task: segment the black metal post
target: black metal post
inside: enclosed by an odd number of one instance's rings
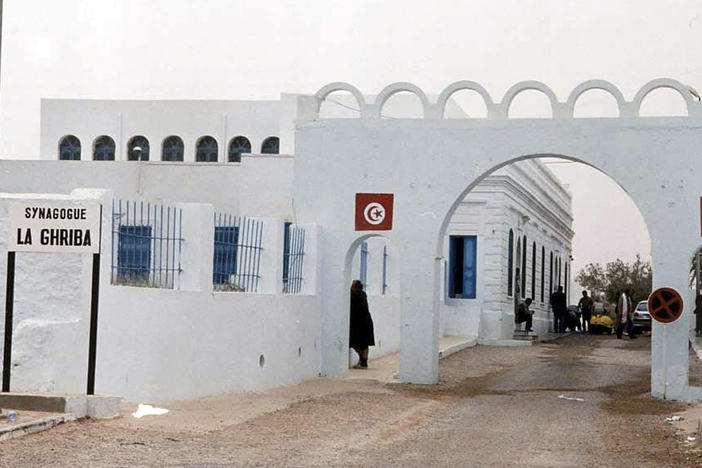
[[[12,345],[13,323],[14,282],[15,264],[15,251],[9,251],[7,257],[6,299],[3,358],[2,392],[10,392],[11,363]]]
[[[96,356],[97,336],[98,314],[99,284],[100,276],[100,253],[93,254],[92,277],[91,300],[90,332],[89,341],[88,371],[87,390],[88,395],[94,395],[95,379]]]

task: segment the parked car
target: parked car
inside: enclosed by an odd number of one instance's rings
[[[652,319],[648,309],[648,305],[647,301],[640,301],[637,305],[633,313],[632,319],[633,323],[634,329],[638,331],[651,331],[651,325]]]

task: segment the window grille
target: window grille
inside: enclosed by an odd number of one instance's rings
[[[263,222],[249,218],[218,213],[214,215],[214,248],[213,271],[213,288],[218,291],[257,292],[260,278],[260,261],[262,246]]]
[[[115,143],[113,139],[108,136],[105,135],[98,137],[95,141],[93,149],[93,160],[115,160]]]
[[[363,285],[365,290],[368,291],[367,278],[368,253],[368,245],[365,241],[361,243],[360,250],[360,259],[359,278]]]
[[[150,146],[149,142],[147,138],[143,136],[135,136],[129,140],[128,147],[128,161],[137,161],[141,160],[144,161],[149,161]]]
[[[176,277],[181,271],[182,221],[182,209],[139,201],[113,200],[112,211],[112,232],[111,283],[117,285],[162,288],[175,288]]]
[[[303,279],[303,266],[305,242],[305,232],[304,228],[293,226],[292,223],[285,222],[284,241],[283,283],[283,293],[298,294],[301,290]]]
[[[249,140],[244,136],[238,136],[233,138],[230,142],[229,146],[228,159],[229,162],[241,162],[241,154],[247,154],[251,153],[251,144]]]
[[[204,136],[198,140],[196,147],[196,162],[218,162],[218,146],[217,142],[213,137],[209,136]]]
[[[60,141],[59,146],[59,160],[81,160],[81,144],[79,139],[73,135],[68,135],[63,137]]]
[[[181,138],[177,136],[169,136],[163,141],[162,146],[162,161],[184,161],[184,146],[183,142]]]
[[[262,154],[279,154],[279,138],[273,136],[265,139],[262,144],[261,149]]]
[[[387,260],[388,256],[387,249],[387,245],[383,245],[383,257],[382,284],[382,294],[385,295],[387,290]]]

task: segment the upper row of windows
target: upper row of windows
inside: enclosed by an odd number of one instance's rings
[[[200,162],[218,162],[218,144],[215,138],[208,136],[203,136],[196,141],[196,154],[195,161]],[[184,161],[184,142],[179,136],[169,136],[163,140],[161,147],[161,161]],[[81,160],[81,142],[75,135],[68,135],[61,138],[59,142],[59,160]],[[148,139],[143,136],[134,136],[128,141],[127,148],[128,160],[150,160],[150,145]],[[115,160],[115,141],[109,136],[103,135],[94,140],[92,160]],[[241,154],[252,153],[250,140],[244,136],[236,136],[230,140],[228,148],[228,162],[241,162]],[[279,137],[271,136],[264,140],[261,146],[261,154],[279,154]]]

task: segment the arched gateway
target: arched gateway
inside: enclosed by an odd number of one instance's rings
[[[547,86],[536,81],[522,82],[510,88],[500,103],[493,102],[488,92],[475,82],[463,81],[448,86],[433,103],[418,87],[404,82],[388,86],[369,104],[355,87],[340,82],[323,87],[315,96],[298,96],[296,102],[294,207],[299,222],[315,222],[324,226],[320,253],[323,260],[321,294],[323,316],[322,335],[322,374],[339,377],[348,371],[348,290],[347,251],[366,233],[354,231],[354,201],[356,193],[394,193],[394,217],[392,230],[383,232],[400,251],[401,333],[400,375],[403,382],[435,383],[438,376],[439,299],[440,265],[448,220],[464,195],[489,173],[506,164],[532,157],[555,156],[588,164],[607,174],[627,191],[643,215],[651,237],[654,287],[669,286],[683,293],[686,304],[683,318],[666,326],[653,324],[651,392],[655,396],[670,399],[702,398],[702,389],[688,387],[688,342],[693,300],[688,287],[688,268],[692,254],[700,244],[700,198],[702,187],[702,104],[695,101],[685,85],[671,79],[649,81],[629,102],[613,84],[597,79],[580,84],[563,103]],[[662,87],[676,89],[687,104],[688,117],[638,117],[641,102],[650,91]],[[591,88],[609,91],[617,101],[620,118],[573,119],[576,98]],[[462,89],[472,89],[484,97],[488,119],[444,120],[443,107],[452,94]],[[553,119],[508,119],[508,110],[513,98],[525,89],[543,92],[551,102]],[[382,106],[394,93],[408,90],[421,98],[425,118],[380,120]],[[332,91],[349,91],[359,103],[360,119],[318,119],[321,101]]]

